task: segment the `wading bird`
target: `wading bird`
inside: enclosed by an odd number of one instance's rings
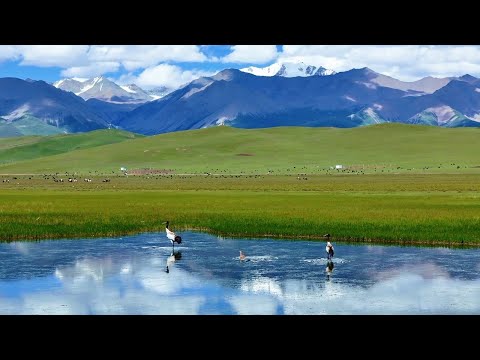
[[[169,228],[169,221],[165,221],[167,222],[163,222],[163,224],[166,224],[165,231],[166,229],[166,234],[167,238],[171,241],[173,248],[173,253],[175,253],[174,248],[175,241],[177,244],[181,244],[182,240],[182,238],[178,235],[177,235],[172,231]]]

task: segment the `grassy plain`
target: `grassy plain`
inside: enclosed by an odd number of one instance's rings
[[[98,131],[84,134],[41,137],[36,136],[0,139],[0,241],[111,236],[163,230],[162,220],[170,220],[174,230],[200,229],[227,236],[279,237],[320,239],[323,234],[330,233],[334,241],[355,241],[431,245],[480,245],[480,128],[444,128],[395,124],[382,124],[354,129],[316,128],[278,128],[249,130],[220,127],[145,137],[115,130]],[[119,170],[125,165],[130,173],[135,169],[147,169],[143,176],[125,175]],[[170,171],[163,175],[148,174],[152,169]],[[76,177],[78,182],[67,182],[69,177]],[[344,169],[331,169],[341,163]],[[87,176],[93,182],[84,182]]]
[[[480,174],[390,174],[340,175],[309,175],[305,177],[283,175],[212,175],[112,176],[109,182],[103,182],[104,177],[92,177],[92,182],[55,182],[42,176],[3,176],[11,180],[8,184],[0,182],[0,240],[7,241],[22,239],[65,238],[111,236],[163,230],[162,220],[170,220],[174,230],[199,229],[226,236],[282,237],[319,239],[324,233],[330,233],[335,241],[363,241],[367,242],[436,245],[480,245]]]
[[[74,148],[55,150],[49,145],[48,151],[38,145],[32,154],[42,154],[42,157],[26,158],[11,152],[2,156],[0,150],[0,174],[26,173],[30,174],[67,173],[87,174],[91,173],[106,174],[118,172],[121,166],[130,169],[167,169],[179,174],[201,174],[205,172],[223,174],[295,174],[299,173],[326,174],[336,165],[342,165],[347,168],[339,172],[348,173],[480,173],[480,128],[447,128],[389,123],[350,129],[325,128],[283,127],[263,129],[238,129],[225,126],[196,130],[177,132],[133,139],[116,143],[85,148]],[[18,146],[16,152],[24,147]],[[77,135],[70,135],[73,140]]]

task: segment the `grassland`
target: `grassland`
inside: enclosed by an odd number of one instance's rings
[[[144,168],[171,169],[178,174],[197,174],[206,172],[225,174],[264,174],[268,172],[275,174],[294,174],[298,173],[323,174],[339,163],[349,168],[343,172],[374,173],[414,172],[419,173],[471,172],[480,174],[480,141],[480,128],[457,128],[449,129],[430,126],[395,124],[381,124],[367,127],[349,129],[286,127],[248,130],[231,128],[226,126],[164,134],[125,141],[113,144],[75,150],[29,160],[9,155],[10,163],[0,165],[0,174],[25,173],[101,173],[108,174],[124,166],[129,169]]]
[[[124,131],[116,130],[98,130],[87,133],[73,134],[63,134],[51,136],[29,136],[14,138],[0,138],[0,165],[10,164],[25,161],[35,161],[40,158],[48,158],[54,155],[70,153],[70,152],[83,149],[93,148],[104,145],[117,143],[136,138],[143,138],[144,136]]]
[[[478,129],[452,129],[387,124],[357,129],[318,129],[288,128],[245,130],[222,127],[132,139],[118,143],[73,149],[57,144],[49,155],[26,160],[41,150],[32,150],[31,155],[14,154],[12,163],[0,165],[0,241],[111,236],[163,230],[162,220],[170,220],[175,230],[199,229],[226,236],[278,237],[320,239],[323,234],[330,233],[334,241],[358,241],[402,244],[479,246],[480,242],[480,185]],[[0,139],[0,159],[14,147],[25,150],[30,146],[42,146],[36,136],[16,139]],[[119,165],[135,168],[173,169],[175,174],[134,176],[121,174]],[[74,172],[92,178],[92,182],[67,182]],[[338,163],[346,165],[346,169],[333,171],[330,167]]]
[[[319,239],[325,233],[331,233],[335,241],[368,241],[380,243],[393,243],[435,245],[480,245],[480,175],[451,175],[379,174],[362,176],[340,175],[315,175],[300,180],[295,176],[167,176],[111,177],[109,182],[102,182],[103,177],[94,177],[92,182],[60,183],[41,177],[9,177],[10,183],[0,183],[0,240],[110,236],[162,230],[162,220],[171,220],[175,230],[200,229],[226,236],[263,236]]]

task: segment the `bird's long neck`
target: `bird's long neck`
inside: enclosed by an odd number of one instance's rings
[[[168,230],[169,226],[169,221],[167,221],[166,223],[166,227]]]

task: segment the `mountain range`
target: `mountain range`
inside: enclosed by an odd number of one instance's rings
[[[243,128],[261,128],[277,126],[310,126],[353,127],[384,122],[397,122],[455,127],[460,126],[480,126],[480,90],[477,86],[480,80],[471,76],[456,78],[426,78],[413,82],[404,82],[375,72],[367,67],[325,76],[291,77],[273,76],[256,76],[236,69],[227,69],[211,77],[201,78],[159,100],[141,106],[127,114],[119,123],[122,128],[148,135],[167,132],[201,128],[223,124]]]
[[[166,87],[151,91],[146,91],[134,84],[124,85],[119,85],[112,81],[104,77],[96,77],[91,79],[75,78],[71,78],[63,79],[53,83],[54,87],[67,91],[72,92],[76,95],[81,97],[86,100],[94,98],[103,101],[115,103],[143,103],[161,98],[163,96],[168,92]]]
[[[340,127],[354,127],[383,122],[393,122],[451,127],[469,126],[480,127],[480,79],[470,75],[446,78],[426,77],[417,81],[405,82],[376,72],[368,68],[356,69],[337,73],[322,67],[303,64],[278,63],[264,68],[225,69],[213,76],[199,78],[175,90],[160,88],[151,91],[143,90],[134,84],[120,85],[104,77],[89,79],[64,79],[52,84],[41,81],[0,78],[0,136],[12,136],[66,132],[80,132],[113,127],[147,135],[225,125],[242,128],[263,128],[279,126]]]
[[[323,76],[335,74],[335,71],[327,69],[323,67],[317,67],[312,65],[308,65],[302,62],[298,63],[285,62],[281,63],[278,62],[263,68],[254,67],[250,67],[239,69],[243,72],[249,73],[253,75],[260,76],[274,76],[291,77],[295,77],[302,76],[300,77],[315,76]]]

